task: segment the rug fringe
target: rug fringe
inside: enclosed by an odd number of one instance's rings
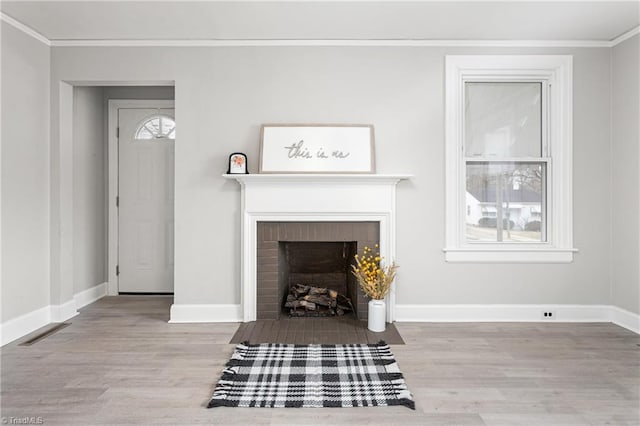
[[[401,398],[389,404],[390,405],[400,405],[405,406],[413,410],[415,410],[415,403],[416,402],[411,399],[407,398]]]
[[[399,373],[400,377],[390,380],[391,384],[393,385],[394,389],[401,391],[407,389],[406,383],[405,383],[401,373],[400,375]]]
[[[391,349],[390,346],[383,341],[381,340],[376,346],[376,348],[379,354],[387,356],[392,355]]]
[[[225,367],[234,367],[241,366],[243,362],[243,359],[237,359],[231,358],[225,365]]]
[[[389,365],[396,362],[396,361],[393,354],[390,349],[389,346],[378,347],[378,352],[377,354],[381,364],[384,365]]]
[[[225,406],[233,406],[237,405],[227,400],[215,399],[211,399],[208,404],[207,407],[208,408],[220,407]]]
[[[383,376],[388,380],[389,380],[393,382],[404,379],[403,374],[399,372],[390,372],[392,373],[387,373]]]
[[[237,366],[242,364],[242,362],[246,357],[247,352],[249,348],[249,344],[248,341],[244,341],[236,346],[235,350],[230,359],[225,365],[227,367],[232,367]]]
[[[415,403],[409,390],[403,378],[401,373],[392,373],[394,374],[398,374],[399,377],[390,381],[396,394],[399,405],[404,405],[410,408],[415,410]]]
[[[223,370],[220,381],[221,380],[229,381],[233,381],[235,378],[236,373],[237,375],[237,369],[230,368],[226,368],[228,369]]]
[[[219,406],[228,406],[227,399],[228,393],[232,388],[234,384],[234,379],[237,372],[236,369],[230,369],[228,368],[223,371],[221,378],[218,382],[214,389],[213,395],[207,407],[208,408]]]

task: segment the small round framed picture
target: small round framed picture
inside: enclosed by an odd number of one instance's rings
[[[242,153],[237,152],[233,153],[229,156],[229,164],[227,174],[248,174],[247,159],[246,155]]]

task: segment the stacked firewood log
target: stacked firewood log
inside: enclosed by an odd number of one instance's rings
[[[296,284],[290,287],[284,307],[290,309],[290,316],[341,316],[348,312],[353,312],[353,307],[350,299],[334,290],[302,284]]]

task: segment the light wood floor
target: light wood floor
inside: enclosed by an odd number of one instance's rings
[[[108,297],[84,308],[69,326],[31,346],[6,345],[1,352],[1,415],[8,424],[14,418],[41,417],[45,424],[241,424],[252,425],[349,424],[522,425],[640,424],[640,336],[612,324],[485,323],[463,324],[425,323],[398,323],[397,327],[406,344],[391,346],[416,402],[416,411],[401,407],[381,407],[341,409],[204,408],[234,345],[228,343],[239,324],[167,324],[170,298]]]

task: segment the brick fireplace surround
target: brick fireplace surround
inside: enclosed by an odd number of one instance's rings
[[[377,229],[381,256],[390,260],[396,260],[396,186],[401,180],[408,179],[409,175],[353,174],[254,174],[250,175],[224,175],[225,178],[237,180],[241,187],[241,299],[242,321],[247,322],[274,315],[280,308],[280,303],[273,299],[258,303],[259,297],[274,290],[278,299],[278,289],[274,288],[274,278],[277,283],[277,272],[273,270],[273,257],[277,258],[278,241],[310,241],[311,235],[322,229],[320,238],[335,241],[357,241],[359,247],[376,242],[375,231],[366,230],[360,236],[360,227],[374,225],[373,229]],[[395,320],[395,282],[387,298],[387,323]],[[260,263],[262,257],[271,257],[269,271]],[[260,248],[268,250],[258,255]]]
[[[289,283],[281,280],[282,269],[287,267],[282,264],[283,257],[280,251],[280,243],[285,242],[355,242],[360,253],[364,246],[372,247],[379,242],[379,222],[257,222],[257,319],[277,319],[281,316],[283,295],[287,292]],[[349,294],[359,319],[367,320],[368,300],[354,282]]]

